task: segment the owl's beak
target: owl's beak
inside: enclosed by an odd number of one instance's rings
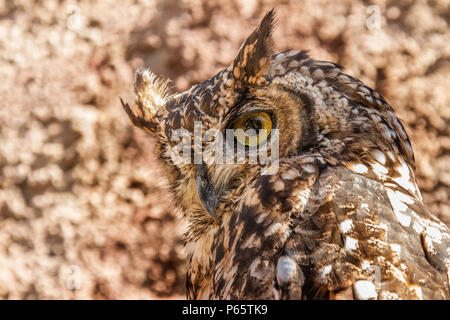
[[[218,190],[214,187],[209,178],[206,165],[205,164],[196,165],[196,184],[197,192],[203,206],[206,210],[213,218],[217,222],[216,210],[218,205],[221,194],[220,190]]]

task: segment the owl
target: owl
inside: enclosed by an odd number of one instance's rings
[[[415,180],[414,154],[408,136],[393,110],[379,93],[343,72],[342,67],[334,63],[314,60],[304,51],[273,52],[274,11],[271,10],[242,45],[234,61],[224,70],[184,92],[171,95],[167,82],[143,68],[136,72],[134,86],[137,104],[133,108],[121,101],[132,123],[155,137],[157,157],[167,176],[173,198],[187,224],[185,235],[187,258],[187,298],[195,299],[450,299],[450,233],[448,227],[427,211]]]

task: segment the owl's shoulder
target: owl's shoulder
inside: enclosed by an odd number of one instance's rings
[[[433,217],[424,207],[422,202],[407,193],[401,193],[380,182],[352,172],[345,167],[333,166],[321,171],[311,189],[304,211],[294,213],[295,226],[285,246],[286,252],[293,257],[298,257],[294,261],[307,270],[309,282],[304,289],[311,291],[305,295],[315,295],[326,294],[328,298],[341,295],[348,299],[348,290],[352,290],[352,296],[356,298],[365,298],[369,297],[410,299],[423,298],[428,299],[449,298],[449,289],[448,274],[450,258],[450,234],[448,228]]]

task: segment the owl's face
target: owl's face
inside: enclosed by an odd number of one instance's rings
[[[265,16],[260,25],[245,41],[232,64],[212,78],[203,82],[180,94],[168,95],[166,83],[156,78],[150,71],[143,69],[137,71],[135,82],[137,106],[133,112],[127,104],[123,106],[134,124],[157,137],[157,155],[164,165],[176,203],[181,207],[185,215],[201,227],[195,229],[201,233],[210,225],[220,222],[224,213],[224,208],[237,202],[254,180],[263,175],[272,175],[286,159],[307,154],[315,154],[317,159],[327,165],[341,164],[355,172],[380,179],[390,178],[401,180],[404,188],[414,193],[418,192],[412,175],[407,179],[404,171],[413,172],[414,163],[412,150],[405,131],[391,109],[378,94],[355,79],[342,73],[342,68],[332,63],[311,60],[305,51],[289,51],[273,54],[271,34],[274,19],[272,10]]]

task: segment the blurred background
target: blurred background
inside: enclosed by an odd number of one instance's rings
[[[344,66],[348,72],[379,91],[394,108],[410,135],[416,155],[418,182],[428,209],[450,225],[450,5],[448,0],[344,1],[324,0],[262,1],[176,0],[68,1],[61,0],[19,1],[0,0],[0,299],[161,299],[185,297],[185,266],[182,237],[183,227],[167,193],[166,182],[153,154],[153,140],[133,127],[120,106],[119,96],[131,103],[134,99],[132,90],[133,72],[139,66],[149,66],[155,73],[171,78],[177,90],[183,90],[213,75],[231,62],[241,43],[270,8],[277,8],[278,23],[274,34],[277,51],[288,49],[309,49],[313,58],[336,62]]]

